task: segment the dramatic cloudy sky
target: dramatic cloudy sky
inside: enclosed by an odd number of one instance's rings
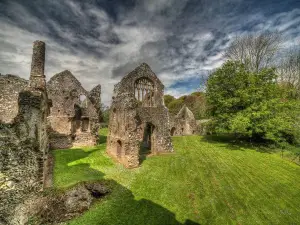
[[[80,81],[87,90],[100,83],[103,90],[102,98],[105,103],[109,104],[113,87],[121,78],[142,62],[147,62],[165,85],[167,93],[178,96],[196,91],[200,84],[200,76],[221,65],[224,60],[223,53],[235,36],[259,31],[274,30],[282,33],[285,47],[296,45],[300,45],[300,0],[147,0],[0,0],[0,74],[15,74],[28,79],[30,68],[32,45],[33,40],[41,40],[47,43],[46,64],[46,72],[47,79],[59,72],[66,69],[70,70]]]

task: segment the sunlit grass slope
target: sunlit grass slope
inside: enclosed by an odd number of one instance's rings
[[[130,225],[155,224],[159,225],[176,224],[247,224],[251,225],[258,224],[300,224],[300,167],[282,159],[278,155],[258,152],[253,150],[219,142],[207,141],[202,137],[196,136],[185,136],[183,137],[174,137],[173,142],[176,153],[167,155],[149,157],[145,160],[140,168],[129,170],[111,160],[105,153],[105,142],[94,148],[61,150],[54,151],[55,160],[54,181],[58,188],[68,187],[81,181],[98,180],[107,180],[113,191],[110,195],[94,205],[91,209],[80,217],[70,222],[72,224],[92,225],[101,224],[126,224]],[[107,130],[102,130],[104,136]],[[102,136],[102,142],[106,138]]]

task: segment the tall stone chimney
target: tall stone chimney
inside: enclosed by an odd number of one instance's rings
[[[38,89],[45,90],[46,86],[46,82],[44,73],[45,61],[45,43],[37,40],[33,44],[33,53],[32,58],[31,69],[30,78],[29,87],[36,89]]]

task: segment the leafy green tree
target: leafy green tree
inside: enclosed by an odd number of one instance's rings
[[[186,105],[193,113],[196,119],[206,118],[206,105],[205,94],[201,92],[194,92],[193,94],[187,95],[182,96],[177,99],[174,97],[170,95],[166,95],[164,96],[165,104],[169,110],[170,114],[175,116],[180,110],[183,106],[184,105]]]
[[[207,101],[209,105],[209,111],[212,118],[212,126],[216,132],[227,132],[235,134],[238,137],[248,137],[254,140],[262,140],[274,142],[278,144],[286,142],[296,143],[299,137],[299,103],[295,101],[291,101],[284,98],[280,87],[276,82],[277,76],[274,69],[266,68],[256,72],[249,71],[243,64],[238,62],[228,61],[220,68],[213,73],[209,78],[207,84]]]
[[[174,98],[176,97],[169,95],[164,95],[164,102],[166,106],[171,102],[176,99]]]

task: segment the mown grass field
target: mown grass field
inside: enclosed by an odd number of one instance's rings
[[[295,225],[300,224],[300,166],[283,159],[277,154],[262,153],[250,148],[245,148],[225,143],[205,140],[202,136],[185,136],[183,137],[173,137],[173,142],[176,153],[167,155],[148,157],[139,168],[129,170],[111,160],[105,153],[105,142],[94,148],[59,150],[54,151],[55,160],[54,177],[54,183],[57,188],[65,188],[82,181],[97,180],[106,180],[112,188],[112,193],[92,206],[90,210],[81,216],[69,222],[69,224],[93,225],[100,224],[111,225],[123,224],[134,225],[153,224],[158,225],[181,224],[238,224],[243,225],[266,224]],[[100,132],[105,135],[105,129]]]

